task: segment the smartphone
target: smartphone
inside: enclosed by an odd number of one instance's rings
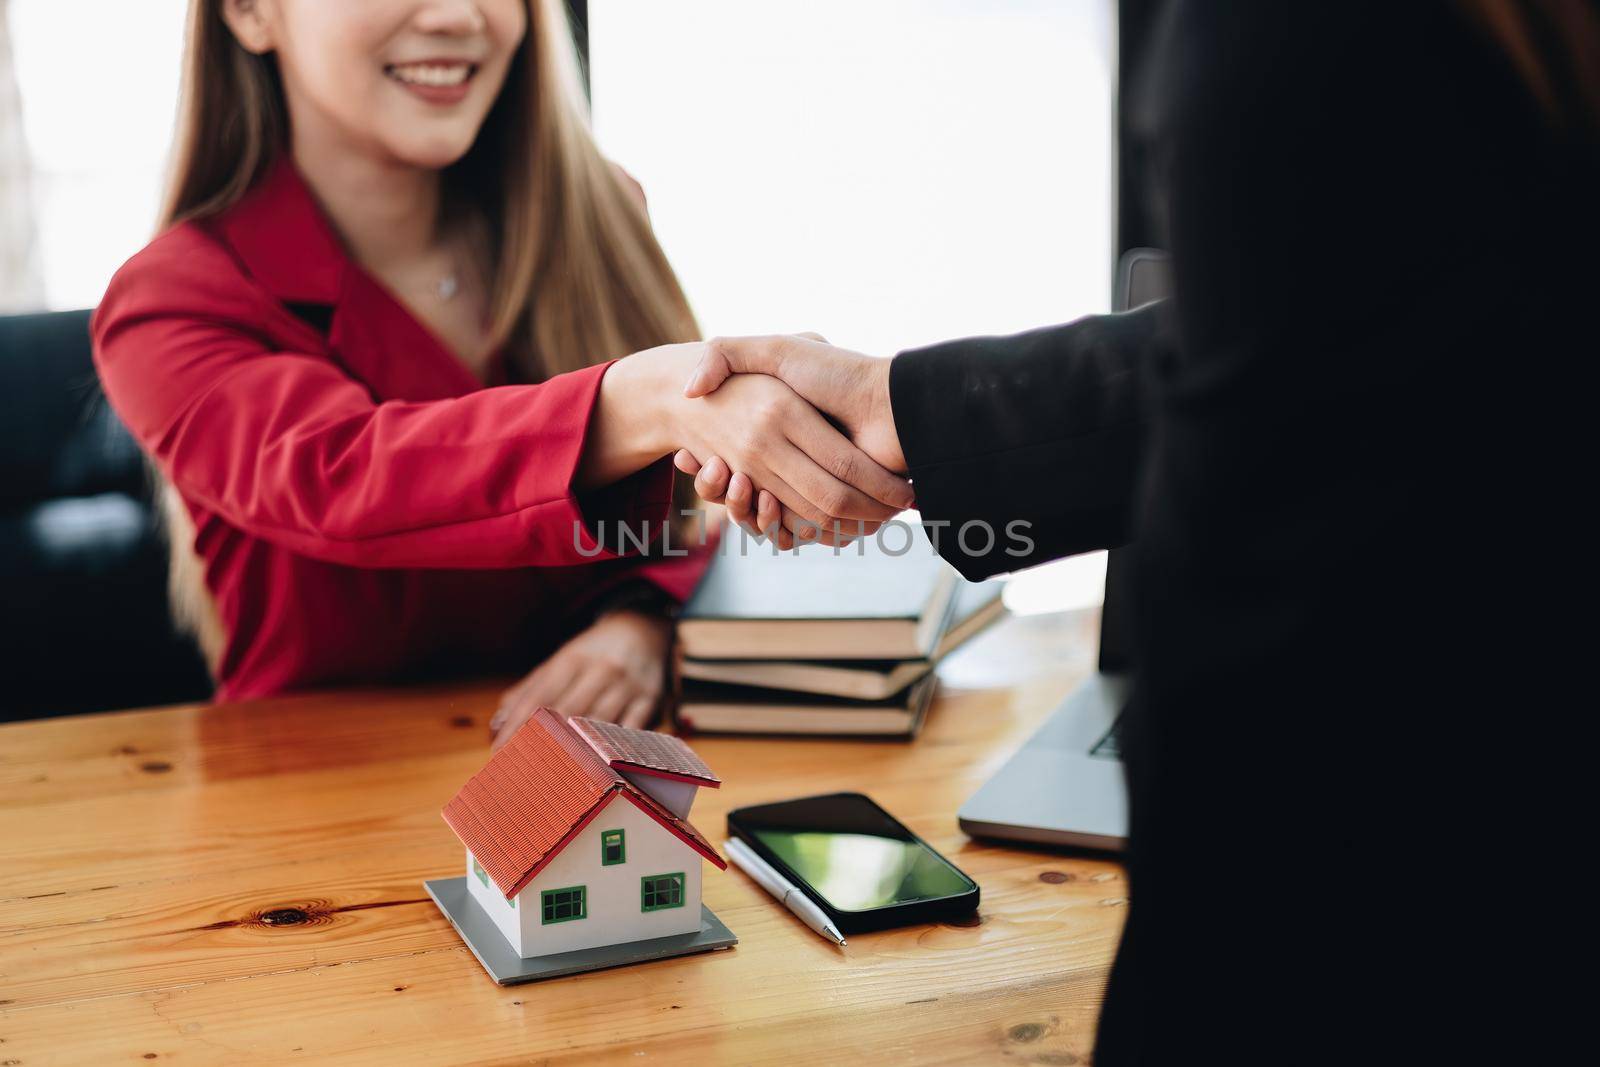
[[[843,934],[925,922],[967,918],[978,908],[979,887],[973,880],[862,793],[837,793],[736,809],[728,814],[728,831],[818,903]]]

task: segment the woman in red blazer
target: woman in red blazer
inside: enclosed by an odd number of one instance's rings
[[[707,547],[674,525],[671,453],[677,446],[728,457],[812,521],[883,519],[910,500],[909,485],[872,464],[784,385],[760,377],[738,395],[685,401],[680,390],[701,351],[690,307],[650,231],[637,187],[599,156],[585,127],[564,15],[558,0],[378,0],[354,5],[305,0],[193,0],[184,104],[165,231],[118,272],[93,320],[95,355],[107,394],[166,480],[178,607],[196,627],[225,701],[301,687],[541,665],[508,693],[496,718],[497,745],[538,705],[639,725],[651,716],[661,692],[672,605],[687,595],[706,563]],[[652,533],[649,559],[618,527]],[[833,477],[845,472],[871,496]]]

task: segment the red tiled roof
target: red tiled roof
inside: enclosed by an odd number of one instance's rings
[[[696,753],[678,737],[653,731],[631,729],[617,724],[584,718],[570,719],[573,727],[613,769],[631,771],[691,782],[713,788],[720,787],[720,780]]]
[[[680,819],[609,767],[561,715],[541,707],[457,794],[441,811],[445,820],[507,899],[516,896],[619,792],[719,868],[727,866],[707,840],[686,820]]]

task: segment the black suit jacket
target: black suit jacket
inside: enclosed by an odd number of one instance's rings
[[[1543,1030],[1517,1024],[1516,995],[1538,981],[1539,923],[1498,880],[1544,886],[1524,848],[1541,841],[1539,871],[1571,849],[1571,822],[1592,805],[1580,773],[1563,771],[1574,707],[1561,685],[1593,651],[1575,649],[1571,599],[1592,591],[1591,446],[1582,440],[1593,377],[1600,175],[1592,133],[1552,124],[1499,51],[1448,3],[1310,5],[1175,3],[1133,102],[1156,180],[1150,194],[1174,263],[1174,298],[1156,306],[1008,337],[976,338],[900,354],[890,369],[893,412],[925,520],[942,523],[939,550],[971,579],[1095,547],[1130,545],[1137,678],[1124,741],[1131,790],[1130,915],[1104,1008],[1095,1063],[1302,1062],[1364,1057],[1438,1063],[1447,1046],[1528,1048]],[[980,519],[998,530],[1027,521],[1034,550],[1015,556],[1016,538],[950,537],[949,530]]]

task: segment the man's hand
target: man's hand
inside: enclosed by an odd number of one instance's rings
[[[733,374],[764,373],[780,380],[840,425],[859,449],[889,471],[904,472],[907,466],[894,425],[888,387],[889,362],[829,345],[819,335],[811,334],[711,339],[683,390],[688,397],[701,397],[716,391]],[[702,460],[690,449],[679,450],[674,461],[679,469],[696,477],[696,490],[704,500],[726,504],[731,520],[756,534],[776,531],[782,548],[792,547],[795,519],[768,490],[757,488],[745,471],[731,469],[722,456],[708,455]],[[825,528],[822,543],[847,543],[853,537],[874,533],[880,523],[864,525],[841,523],[842,537]]]
[[[642,729],[652,720],[664,690],[666,662],[672,623],[666,618],[625,610],[608,612],[565,643],[521,681],[507,691],[489,725],[494,735],[492,751],[499,749],[538,707],[544,706],[569,716],[584,716]]]

